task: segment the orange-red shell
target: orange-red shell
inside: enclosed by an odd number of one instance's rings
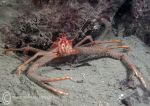
[[[73,50],[72,46],[72,42],[69,38],[68,40],[66,33],[61,33],[60,36],[57,41],[53,43],[52,48],[58,48],[58,53],[61,55],[70,55],[71,54]]]

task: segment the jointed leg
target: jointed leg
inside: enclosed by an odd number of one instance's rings
[[[90,40],[91,43],[94,44],[94,42],[93,38],[89,35],[90,36],[86,36],[85,38],[75,45],[75,47],[78,47],[82,45],[85,41]]]
[[[43,50],[42,50],[28,46],[27,47],[19,48],[11,48],[5,49],[5,53],[9,51],[24,51],[29,52],[27,51],[35,52],[36,53],[40,51],[45,51]]]
[[[122,40],[103,40],[105,41],[98,40],[94,40],[96,41],[83,45],[85,46],[89,46],[94,44],[98,44],[111,43],[122,43]]]
[[[139,80],[143,85],[146,89],[147,86],[146,83],[144,79],[141,74],[133,63],[129,60],[127,56],[126,56],[121,53],[116,52],[112,51],[108,51],[110,52],[107,52],[107,56],[113,58],[120,60],[126,67],[127,65],[127,69],[128,67]]]
[[[65,91],[59,90],[57,89],[52,87],[49,85],[48,84],[49,82],[62,81],[60,80],[72,79],[71,77],[67,76],[60,77],[56,78],[46,78],[37,74],[38,68],[42,66],[48,62],[54,59],[55,57],[53,53],[48,55],[47,55],[40,58],[34,63],[33,63],[27,72],[27,75],[29,79],[33,81],[40,86],[46,89],[55,93],[56,94],[62,94],[67,95],[68,93],[63,92]]]
[[[87,55],[94,54],[98,55],[100,57],[107,57],[119,60],[129,69],[130,69],[130,71],[134,73],[134,74],[145,88],[147,87],[146,82],[141,74],[134,64],[128,59],[128,57],[123,54],[119,52],[116,52],[106,48],[102,49],[96,48],[97,47],[93,48],[95,47],[91,48],[87,47],[87,48],[85,47],[81,48],[83,47],[79,48],[80,54],[84,55],[85,54]]]
[[[82,45],[82,42],[83,44],[86,40],[90,40],[92,42],[84,45],[84,46],[87,45],[85,46],[89,45],[96,44],[111,43],[120,43],[123,41],[119,40],[106,40],[102,41],[98,40],[94,41],[93,40],[91,36],[86,36],[88,37],[84,37],[86,38],[84,39],[76,45],[76,47]],[[109,46],[111,47],[107,47],[105,48],[112,49],[122,48],[125,49],[130,49],[129,46]]]
[[[41,81],[45,83],[58,81],[69,79],[70,79],[72,78],[68,76],[64,76],[62,77],[52,78],[44,79]]]
[[[50,82],[60,81],[69,79],[73,79],[72,78],[68,76],[53,78],[46,78],[38,75],[34,72],[35,73],[28,73],[27,75],[29,79],[33,81],[37,84],[45,89],[46,89],[53,92],[54,93],[60,95],[58,94],[63,95],[67,95],[69,94],[63,91],[53,87],[47,84]]]
[[[91,42],[83,45],[84,46],[88,46],[96,44],[110,43],[121,43],[123,41],[121,40],[106,40],[102,41],[100,40],[96,40],[94,41],[92,37],[89,35],[90,36],[86,36],[85,38],[75,45],[75,47],[78,47],[82,45],[85,41],[89,40]]]
[[[27,75],[29,79],[33,81],[37,84],[45,89],[46,89],[53,92],[54,93],[58,95],[67,95],[69,94],[61,90],[57,89],[53,87],[48,84],[50,82],[60,81],[69,79],[73,79],[71,77],[67,76],[60,77],[54,78],[47,78],[37,75],[38,74],[34,72],[36,71],[31,70],[31,72],[28,72]],[[36,66],[35,68],[37,68]],[[32,67],[31,69],[33,69]]]
[[[43,88],[53,92],[54,93],[60,95],[67,95],[69,94],[61,90],[55,88],[49,85],[48,86],[48,82],[62,81],[62,80],[73,79],[71,77],[67,76],[60,77],[54,78],[46,78],[38,75],[35,73],[31,73],[33,74],[28,74],[28,76],[29,78],[40,86],[43,87]]]
[[[128,46],[109,46],[111,47],[107,47],[105,48],[112,49],[122,48],[125,49],[130,49],[130,47]]]
[[[61,90],[48,85],[49,84],[41,83],[40,82],[40,86],[41,86],[46,89],[58,95],[67,95],[69,94]]]
[[[24,72],[24,69],[25,65],[29,64],[29,63],[37,58],[37,57],[42,56],[48,52],[46,52],[42,51],[44,52],[39,52],[37,53],[32,57],[20,65],[17,69],[16,74],[19,75],[20,75],[23,70]]]

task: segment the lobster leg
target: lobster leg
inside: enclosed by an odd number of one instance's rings
[[[37,53],[37,52],[42,51],[44,50],[42,50],[28,46],[27,47],[19,48],[9,48],[4,50],[6,54],[8,51],[23,51],[28,52],[29,51]]]
[[[107,48],[103,48],[91,47],[76,47],[78,48],[74,48],[77,52],[78,50],[78,54],[88,55],[95,54],[99,56],[100,57],[107,57],[116,59],[121,61],[125,66],[131,70],[138,79],[143,85],[145,87],[147,87],[146,83],[144,79],[141,74],[136,67],[128,58],[128,57],[121,53],[113,51]]]
[[[37,74],[38,68],[44,65],[52,60],[57,57],[57,55],[51,52],[48,53],[50,54],[45,55],[37,60],[35,63],[33,63],[27,72],[27,75],[29,79],[33,81],[37,84],[45,89],[46,89],[55,93],[56,94],[67,95],[69,94],[61,90],[55,88],[49,85],[48,86],[48,82],[52,82],[64,80],[69,79],[71,79],[71,77],[67,76],[55,78],[46,78],[41,76]]]
[[[34,72],[31,72],[30,68],[29,71],[27,75],[29,79],[33,81],[37,84],[45,89],[46,89],[53,92],[53,93],[58,94],[64,95],[68,95],[69,94],[61,90],[55,88],[49,85],[48,86],[48,82],[52,82],[59,81],[63,80],[72,79],[71,77],[67,76],[60,77],[54,78],[47,78],[37,75],[37,74],[33,69],[32,71]]]
[[[64,77],[51,78],[45,79],[43,78],[42,82],[46,83],[51,82],[59,81],[69,79],[71,79],[71,77],[67,76],[62,76]]]
[[[112,49],[122,48],[125,49],[130,49],[130,47],[128,46],[110,46],[112,47],[107,47],[105,48]]]
[[[94,44],[98,44],[111,43],[120,43],[121,45],[122,41],[123,40],[119,40],[115,39],[117,40],[106,40],[100,41],[102,40],[96,40],[93,42],[82,45],[85,46],[89,46]]]
[[[24,69],[25,65],[29,64],[31,62],[37,58],[37,57],[45,55],[45,54],[49,52],[42,51],[44,52],[39,52],[37,53],[32,57],[20,65],[17,69],[16,74],[19,75],[20,75],[23,70],[24,72]]]
[[[85,38],[75,45],[75,47],[78,47],[82,45],[85,41],[89,40],[91,42],[83,45],[84,46],[88,46],[97,44],[110,43],[121,43],[123,41],[121,40],[106,40],[102,41],[100,40],[96,40],[94,41],[92,37],[89,35],[90,36],[86,36]]]
[[[147,86],[146,83],[144,79],[141,74],[136,67],[128,58],[128,57],[121,53],[116,52],[112,51],[109,51],[108,53],[108,57],[110,57],[120,60],[126,67],[127,65],[127,69],[128,67],[134,74],[143,85],[146,89]]]
[[[75,45],[75,47],[78,47],[82,45],[85,41],[90,40],[91,43],[94,44],[94,42],[93,38],[89,35],[90,36],[86,36],[85,38]]]

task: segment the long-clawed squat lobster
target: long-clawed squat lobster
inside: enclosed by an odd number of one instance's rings
[[[48,85],[49,82],[59,81],[62,80],[71,79],[71,77],[67,76],[55,78],[46,78],[36,74],[36,72],[38,69],[40,67],[46,64],[54,59],[66,56],[77,55],[81,55],[79,54],[86,55],[92,55],[94,54],[99,56],[100,57],[107,57],[119,60],[126,66],[130,69],[143,85],[145,87],[146,87],[146,83],[143,78],[141,74],[137,69],[135,65],[123,54],[119,52],[112,51],[112,49],[117,48],[128,48],[128,46],[117,46],[107,47],[95,46],[96,44],[109,43],[117,43],[121,42],[120,40],[116,40],[100,41],[93,41],[91,38],[87,37],[73,47],[72,45],[72,41],[68,39],[65,33],[61,33],[61,35],[57,41],[55,42],[54,43],[52,47],[49,51],[44,51],[30,47],[26,47],[18,49],[12,49],[14,48],[6,49],[6,51],[31,51],[36,53],[35,55],[28,60],[26,61],[17,68],[17,75],[20,75],[22,71],[26,70],[23,68],[32,61],[39,57],[39,59],[38,59],[32,64],[27,72],[27,77],[31,80],[33,81],[40,86],[57,94],[67,94],[65,95],[69,94],[61,90],[59,90]],[[90,39],[92,43],[90,43],[88,44],[93,46],[80,46],[88,39]]]

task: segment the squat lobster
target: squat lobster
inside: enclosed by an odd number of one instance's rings
[[[61,90],[59,90],[48,85],[47,83],[57,81],[69,79],[71,79],[71,77],[67,76],[55,78],[47,78],[37,75],[36,72],[38,69],[40,67],[53,60],[54,59],[66,56],[77,55],[81,55],[79,54],[86,55],[91,55],[95,54],[99,56],[100,57],[107,57],[117,59],[119,60],[129,68],[135,75],[143,85],[145,88],[146,86],[146,84],[142,76],[135,66],[124,54],[118,52],[112,51],[112,49],[117,48],[128,48],[128,46],[123,46],[105,47],[95,46],[96,44],[105,43],[119,43],[122,41],[118,40],[100,41],[93,41],[92,38],[88,37],[87,37],[73,47],[72,45],[72,41],[68,39],[65,33],[61,33],[61,35],[57,41],[55,42],[54,42],[49,51],[45,51],[37,49],[30,47],[26,47],[18,49],[14,49],[10,48],[11,49],[6,49],[6,51],[29,51],[36,52],[36,54],[28,60],[26,61],[17,68],[17,75],[20,75],[24,69],[25,65],[29,64],[32,61],[39,57],[41,57],[38,59],[32,64],[27,72],[27,77],[31,80],[33,81],[40,86],[57,94],[62,94],[66,95],[69,94]],[[85,46],[81,46],[87,39],[91,40],[91,43],[90,43]],[[89,45],[91,46],[88,46]]]

